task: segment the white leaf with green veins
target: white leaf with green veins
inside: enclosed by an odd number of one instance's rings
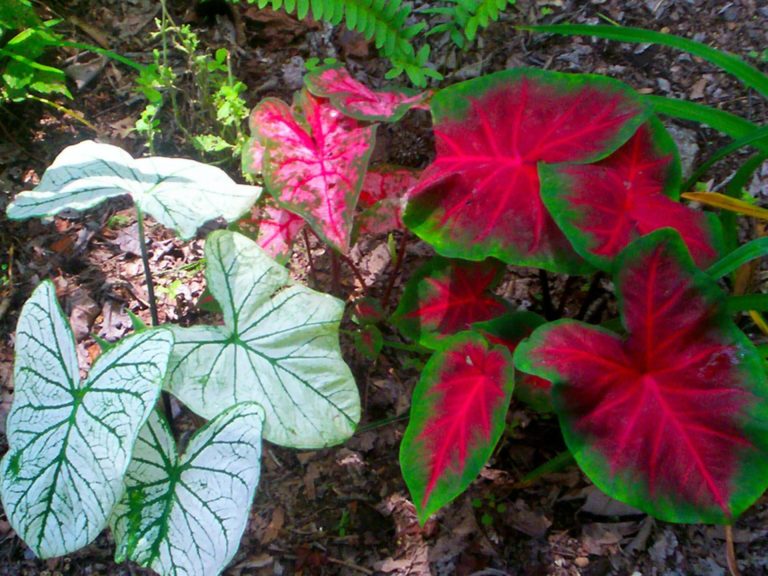
[[[208,288],[223,310],[224,326],[173,327],[176,340],[165,386],[192,410],[205,418],[210,418],[232,405],[244,401],[257,401],[266,411],[264,438],[274,443],[299,448],[318,448],[339,443],[351,436],[360,417],[359,394],[353,377],[340,352],[338,330],[344,307],[340,300],[292,282],[286,269],[276,263],[255,242],[235,232],[217,231],[209,236],[205,247]]]
[[[19,535],[40,558],[69,554],[93,541],[105,527],[111,511],[123,492],[123,479],[136,437],[158,399],[173,341],[169,330],[152,330],[128,337],[97,359],[84,383],[80,381],[74,338],[56,299],[53,284],[47,280],[37,288],[23,307],[16,332],[16,356],[14,368],[14,400],[7,421],[7,437],[10,448],[0,464],[0,494],[8,520]]]
[[[138,207],[165,226],[176,230],[184,240],[194,236],[198,228],[209,221],[220,217],[230,222],[247,212],[261,194],[261,188],[236,184],[222,169],[188,159],[159,157],[135,159],[121,148],[92,141],[84,141],[63,150],[45,172],[39,185],[33,190],[20,193],[7,208],[8,218],[18,220],[33,217],[52,216],[65,209],[84,210],[92,207],[111,197],[129,194]]]
[[[131,560],[162,575],[213,576],[219,574],[236,553],[247,522],[251,505],[259,481],[263,411],[256,403],[241,403],[222,413],[194,435],[183,457],[178,457],[173,438],[163,417],[154,411],[139,436],[126,477],[126,493],[115,509],[110,523],[116,543],[116,562]]]

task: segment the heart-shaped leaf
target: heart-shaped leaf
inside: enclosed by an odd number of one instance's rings
[[[125,495],[115,508],[110,523],[116,543],[116,562],[131,560],[164,576],[183,574],[205,576],[219,574],[236,553],[247,522],[260,474],[261,438],[263,411],[259,405],[247,402],[236,405],[216,417],[192,437],[183,456],[178,455],[173,437],[164,418],[154,411],[139,436],[131,463],[127,471]]]
[[[382,165],[369,170],[365,177],[359,200],[362,211],[359,218],[360,232],[375,234],[386,233],[403,228],[402,215],[406,195],[418,181],[419,170],[387,165]]]
[[[505,418],[514,385],[514,372],[510,353],[503,347],[489,348],[482,336],[470,333],[462,333],[446,341],[445,348],[431,356],[413,393],[410,419],[400,450],[400,461],[402,472],[422,524],[436,511],[462,493],[477,475],[490,457],[504,429]]]
[[[635,241],[621,254],[615,283],[618,288],[622,318],[629,336],[622,338],[607,330],[568,320],[548,324],[538,329],[516,349],[515,362],[521,369],[553,381],[553,401],[567,445],[586,474],[607,494],[666,521],[698,523],[730,523],[768,488],[768,386],[759,353],[727,315],[723,294],[713,279],[697,269],[678,234],[666,228]]]
[[[504,314],[507,309],[505,303],[491,292],[505,266],[494,260],[477,263],[435,257],[417,271],[408,282],[400,302],[392,320],[404,335],[426,347],[434,349],[439,348],[443,339],[464,330],[469,330],[474,323],[485,321]]]
[[[404,88],[400,88],[381,91],[374,91],[352,77],[343,66],[336,64],[317,68],[305,76],[305,83],[309,91],[316,96],[329,99],[333,106],[348,116],[365,121],[375,121],[396,122],[411,108],[422,107],[431,94],[427,92],[417,92]]]
[[[270,202],[264,205],[252,208],[251,215],[238,221],[237,230],[247,236],[252,237],[263,250],[278,262],[287,262],[290,258],[295,237],[303,228],[305,223],[302,218]]]
[[[350,370],[341,357],[337,332],[345,305],[340,300],[291,282],[286,269],[276,263],[252,241],[242,235],[227,231],[216,231],[209,236],[205,248],[208,288],[223,310],[224,326],[172,327],[176,339],[166,383],[169,390],[197,414],[209,419],[240,401],[256,401],[265,408],[264,438],[276,444],[304,448],[318,448],[342,442],[353,433],[360,416],[359,394]]]
[[[7,435],[10,448],[0,464],[0,483],[3,507],[11,525],[38,557],[47,558],[67,554],[91,543],[105,527],[111,510],[124,491],[122,481],[138,433],[157,400],[173,342],[171,333],[166,330],[149,330],[126,338],[98,358],[85,381],[80,381],[74,337],[56,300],[54,285],[48,280],[37,288],[22,309],[16,333],[16,358],[14,368],[14,400],[7,422]]]
[[[265,99],[253,110],[250,121],[253,140],[245,154],[254,166],[262,158],[262,170],[266,187],[280,205],[304,218],[322,239],[341,252],[348,251],[353,217],[375,138],[375,126],[360,126],[356,120],[342,115],[327,100],[319,100],[308,93],[301,92],[291,108],[279,99]]]
[[[672,227],[678,230],[699,266],[705,267],[717,258],[721,235],[717,217],[678,203],[681,170],[676,145],[658,120],[653,119],[641,127],[629,141],[604,160],[591,165],[542,165],[539,170],[542,198],[553,217],[578,252],[593,265],[609,270],[615,258],[633,239],[663,227]]]
[[[497,73],[454,85],[438,92],[431,101],[435,127],[437,154],[435,161],[427,168],[410,196],[404,219],[407,226],[444,256],[478,260],[493,256],[507,263],[536,266],[556,271],[579,273],[589,268],[576,254],[543,205],[540,195],[537,167],[538,163],[591,162],[603,158],[627,141],[650,112],[625,85],[607,78],[587,75],[572,75],[519,68]]]
[[[547,322],[544,318],[537,314],[527,311],[512,311],[491,320],[476,323],[472,326],[473,330],[482,334],[490,344],[505,346],[512,355],[519,343],[533,332],[537,328]],[[543,378],[516,370],[515,375],[515,397],[524,402],[539,412],[552,412],[551,391],[551,382]]]
[[[87,141],[65,148],[44,173],[40,183],[34,190],[20,193],[8,207],[7,214],[10,219],[21,219],[54,215],[65,209],[83,210],[96,206],[108,198],[128,194],[141,210],[149,214],[166,227],[176,230],[183,239],[193,238],[199,227],[209,221],[220,217],[231,223],[248,210],[261,194],[261,189],[253,186],[238,185],[221,169],[187,159],[158,157],[143,158],[135,160],[125,151],[115,146]]]

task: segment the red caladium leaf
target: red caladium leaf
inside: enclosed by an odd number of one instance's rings
[[[604,160],[591,165],[542,165],[539,170],[542,197],[547,208],[579,254],[597,267],[609,269],[618,253],[634,239],[663,227],[676,228],[688,246],[697,264],[704,268],[717,258],[721,233],[717,217],[678,203],[681,170],[676,146],[659,120],[653,119],[641,127],[629,141]]]
[[[369,170],[365,177],[359,200],[359,204],[362,210],[360,217],[360,231],[373,234],[386,233],[403,228],[402,215],[406,194],[411,190],[418,180],[420,171],[408,168],[386,165],[382,165]]]
[[[635,241],[620,256],[615,283],[618,288],[621,314],[628,335],[625,339],[605,329],[567,320],[544,325],[515,350],[515,363],[523,370],[553,381],[553,401],[567,445],[586,474],[606,493],[665,521],[699,523],[730,523],[768,488],[768,386],[761,359],[753,345],[733,323],[726,310],[724,295],[712,278],[697,269],[678,234],[666,228]]]
[[[279,207],[267,204],[263,209],[262,217],[258,220],[258,231],[256,243],[275,259],[287,260],[290,256],[294,240],[305,224],[304,220],[299,216]]]
[[[601,159],[627,141],[649,114],[648,110],[628,87],[608,78],[586,75],[572,75],[521,68],[497,73],[451,86],[437,93],[431,101],[435,127],[437,154],[435,161],[427,168],[410,196],[404,219],[408,227],[446,256],[477,260],[492,256],[508,263],[537,266],[555,271],[578,273],[589,270],[589,266],[578,257],[543,205],[540,195],[537,167],[538,163],[589,162]]]
[[[446,341],[446,348],[435,353],[427,363],[413,394],[410,418],[400,449],[400,462],[402,471],[422,525],[430,515],[462,493],[477,475],[490,457],[504,429],[505,419],[514,385],[514,373],[510,353],[503,347],[489,347],[481,336],[471,333],[462,333]]]
[[[506,313],[507,307],[504,301],[491,292],[505,266],[494,260],[477,263],[435,257],[417,271],[407,283],[404,293],[392,319],[404,335],[424,346],[433,349],[439,348],[446,337],[471,328],[474,323],[488,320]]]
[[[547,322],[542,316],[528,311],[513,311],[488,321],[475,323],[472,328],[483,335],[491,344],[504,346],[513,354],[519,343],[533,332],[537,328]],[[543,413],[552,411],[551,392],[551,382],[543,378],[517,370],[515,376],[515,397],[527,404],[537,411]]]
[[[334,106],[346,115],[360,120],[394,122],[400,119],[410,108],[423,107],[431,92],[417,92],[403,88],[392,89],[383,91],[374,91],[352,77],[344,67],[337,64],[317,68],[306,75],[304,80],[308,90],[316,96],[329,99]]]
[[[253,111],[250,119],[253,141],[246,155],[255,156],[262,155],[262,170],[265,186],[281,206],[301,216],[323,240],[341,252],[347,252],[352,221],[374,141],[375,126],[360,126],[356,120],[344,116],[327,101],[317,99],[308,93],[300,92],[292,107],[277,99],[264,99]]]

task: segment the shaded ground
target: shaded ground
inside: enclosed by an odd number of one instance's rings
[[[565,449],[555,421],[514,405],[510,412],[507,431],[490,464],[468,492],[420,529],[399,472],[397,454],[419,362],[403,351],[387,348],[375,364],[363,357],[345,339],[344,350],[360,386],[365,408],[361,431],[342,447],[312,453],[266,446],[262,479],[243,545],[226,574],[484,574],[489,575],[726,574],[723,530],[704,526],[676,526],[655,521],[605,498],[572,465],[529,484],[520,482],[525,475]],[[115,340],[131,329],[126,309],[149,319],[133,214],[129,206],[117,200],[82,217],[12,223],[4,220],[4,207],[14,193],[34,185],[47,164],[65,146],[93,136],[119,145],[138,155],[144,144],[128,131],[142,109],[130,71],[109,63],[68,103],[97,126],[97,133],[50,109],[28,104],[7,110],[0,117],[0,264],[12,263],[12,291],[0,285],[0,421],[4,420],[12,395],[13,330],[22,303],[42,278],[53,278],[64,307],[75,327],[81,364],[88,365],[98,350],[89,333]],[[512,24],[526,22],[601,22],[601,15],[619,23],[671,31],[750,58],[768,46],[768,3],[755,1],[719,2],[593,0],[589,3],[557,0],[543,3],[520,2],[501,21],[482,33],[476,47],[466,53],[454,53],[448,43],[436,38],[432,57],[451,82],[518,65],[603,73],[625,80],[642,91],[704,102],[760,122],[768,121],[768,104],[704,62],[666,49],[579,39],[533,37],[513,31]],[[269,95],[288,99],[300,85],[304,59],[338,55],[358,77],[378,87],[387,68],[358,36],[249,7],[199,13],[178,1],[175,18],[190,23],[207,42],[234,50],[238,76],[249,86],[249,104]],[[69,18],[62,27],[76,38],[93,43],[100,32],[114,49],[146,63],[158,41],[149,37],[159,7],[151,0],[106,1],[71,0],[54,3],[59,16],[88,15],[87,27]],[[159,225],[150,230],[152,263],[162,305],[161,321],[191,323],[199,317],[195,304],[204,286],[199,261],[203,241],[182,244]],[[136,566],[112,564],[112,544],[108,535],[68,558],[45,562],[35,561],[0,514],[0,574],[146,574]],[[432,154],[428,116],[417,112],[395,127],[380,127],[375,160],[423,167]],[[768,500],[764,498],[735,525],[737,557],[744,575],[768,574]],[[392,271],[385,238],[365,237],[353,251],[373,296],[382,296]],[[676,124],[673,129],[689,161],[704,159],[722,139],[694,124]],[[542,305],[536,273],[522,270],[499,288],[516,305],[536,309]],[[321,246],[311,246],[316,277],[309,273],[305,248],[301,245],[290,265],[296,276],[330,291],[329,258]],[[195,155],[168,117],[157,150],[165,155]],[[556,278],[553,298],[559,303],[567,286],[565,311],[578,311],[587,288],[583,280],[568,283]],[[411,240],[403,269],[405,277],[432,253],[427,246]],[[714,188],[722,185],[734,165],[726,162],[711,173]],[[753,193],[765,199],[768,167],[763,167],[763,180],[754,182]],[[348,296],[360,288],[349,274],[339,292]],[[7,447],[0,427],[0,454]],[[396,281],[393,302],[402,284]]]

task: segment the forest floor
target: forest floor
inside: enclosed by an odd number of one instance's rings
[[[398,452],[418,371],[409,353],[386,347],[375,363],[364,357],[345,336],[341,346],[359,384],[365,408],[360,431],[343,446],[311,452],[265,447],[261,482],[241,548],[225,574],[232,576],[284,574],[497,575],[726,575],[724,529],[710,526],[666,524],[603,496],[572,463],[527,483],[522,477],[566,450],[555,420],[514,404],[508,416],[509,426],[490,463],[469,490],[420,528],[399,470]],[[135,88],[135,73],[120,65],[82,60],[72,85],[74,101],[62,102],[88,119],[96,131],[51,108],[30,102],[0,110],[0,261],[10,282],[0,284],[0,455],[5,451],[4,420],[13,397],[12,372],[14,329],[22,304],[40,280],[51,277],[75,331],[81,364],[87,367],[99,351],[91,334],[114,341],[131,329],[127,309],[149,320],[134,214],[128,203],[116,199],[79,217],[9,222],[4,210],[13,195],[34,185],[53,158],[66,146],[92,137],[121,146],[136,155],[146,154],[145,142],[130,130],[144,105]],[[480,33],[475,47],[459,53],[448,42],[433,36],[432,58],[450,83],[515,66],[607,74],[625,81],[640,91],[707,103],[760,123],[768,122],[768,104],[701,60],[656,46],[622,44],[587,38],[532,36],[512,28],[521,23],[600,23],[606,18],[622,24],[672,32],[738,54],[767,70],[768,6],[763,0],[712,1],[690,0],[553,0],[542,2],[519,0],[501,20]],[[235,73],[250,87],[246,95],[251,106],[267,95],[290,101],[309,57],[339,57],[359,80],[381,87],[386,67],[373,47],[354,34],[242,4],[230,10],[198,10],[180,0],[173,11],[176,21],[189,23],[209,49],[224,46],[234,53]],[[59,29],[72,40],[107,43],[111,49],[147,64],[161,41],[152,35],[160,5],[154,0],[63,0],[50,3],[54,15],[65,18]],[[161,321],[188,324],[203,316],[195,304],[205,285],[201,270],[202,239],[183,244],[160,226],[149,227],[151,261],[161,307]],[[39,562],[15,535],[0,510],[0,575],[133,575],[150,573],[130,564],[114,565],[112,537],[105,533],[94,544],[66,558]],[[415,112],[396,125],[380,127],[373,161],[424,167],[434,154],[427,113]],[[738,564],[744,576],[768,574],[768,500],[764,497],[734,525]],[[386,237],[363,237],[350,254],[361,269],[370,296],[381,297],[393,272]],[[689,169],[725,141],[719,135],[694,123],[669,123]],[[300,246],[289,265],[295,276],[321,290],[332,291],[330,257],[321,245],[310,244],[316,274],[308,273],[306,247]],[[516,306],[536,310],[543,305],[537,273],[523,270],[497,290]],[[552,299],[572,314],[581,307],[588,281],[552,278]],[[157,149],[161,155],[199,157],[170,118],[164,118]],[[405,279],[433,252],[412,237],[391,298],[395,303]],[[343,277],[336,294],[347,299],[363,290],[352,274]],[[734,167],[725,161],[709,174],[715,188],[727,179]],[[752,191],[765,201],[768,164],[759,170]],[[229,174],[241,181],[238,164],[230,163]],[[598,296],[611,306],[607,283]]]

